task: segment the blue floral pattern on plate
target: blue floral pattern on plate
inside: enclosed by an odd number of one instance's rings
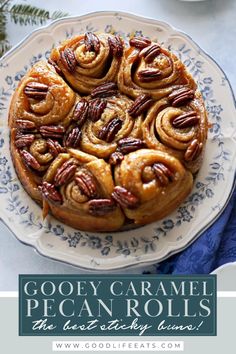
[[[1,65],[3,72],[1,79],[0,100],[0,116],[1,120],[0,141],[0,191],[2,203],[2,218],[20,240],[35,247],[38,251],[50,257],[89,269],[115,269],[146,262],[157,262],[185,248],[197,237],[204,228],[215,219],[224,206],[232,187],[235,164],[235,142],[232,137],[235,126],[235,110],[233,98],[226,78],[223,73],[210,58],[197,47],[190,38],[161,22],[142,19],[132,15],[122,14],[101,13],[100,15],[88,15],[78,18],[60,20],[49,26],[37,31],[20,46],[12,51],[2,60]],[[184,63],[197,82],[204,98],[209,115],[211,125],[204,164],[195,181],[195,186],[191,194],[179,208],[174,213],[164,220],[130,231],[106,234],[90,233],[74,230],[51,217],[43,221],[41,217],[41,210],[24,191],[16,176],[11,160],[9,149],[9,140],[7,128],[7,114],[10,98],[21,79],[32,65],[41,59],[48,58],[51,48],[60,41],[76,33],[83,32],[88,30],[93,31],[99,30],[120,35],[127,40],[132,35],[147,36],[156,39],[178,55]],[[31,44],[32,48],[30,56],[26,46]],[[42,49],[39,54],[37,42]],[[47,39],[50,33],[51,42]],[[16,64],[16,58],[20,58]]]

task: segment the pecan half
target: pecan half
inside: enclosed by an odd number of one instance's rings
[[[106,107],[107,103],[106,101],[99,98],[95,99],[94,99],[90,101],[89,100],[88,112],[87,114],[89,119],[94,122],[98,121],[101,117],[102,114]]]
[[[90,214],[94,216],[103,216],[115,210],[116,206],[113,200],[109,199],[93,199],[88,202],[89,211],[89,215]]]
[[[142,49],[150,45],[151,44],[151,40],[147,38],[143,37],[133,37],[129,42],[130,46],[132,46],[136,48]]]
[[[18,119],[17,118],[16,123],[17,127],[21,129],[22,130],[27,131],[31,131],[35,129],[36,127],[35,123],[31,121],[28,120]]]
[[[50,153],[55,157],[59,154],[65,152],[65,150],[60,144],[58,141],[50,139],[49,140],[48,138],[46,142]]]
[[[94,51],[92,52],[98,53],[100,49],[100,41],[99,39],[94,33],[90,32],[86,32],[84,38],[84,43],[87,51]]]
[[[45,198],[51,202],[55,203],[56,204],[62,204],[62,198],[61,194],[57,190],[54,185],[45,181],[44,180],[40,189],[43,196]]]
[[[65,132],[65,128],[61,126],[47,125],[49,126],[41,126],[39,129],[40,132],[43,137],[50,138],[58,139],[62,138]]]
[[[187,87],[183,87],[179,89],[177,89],[171,92],[168,97],[169,101],[173,107],[175,107],[180,106],[184,104],[188,101],[193,99],[194,97],[194,91]]]
[[[152,166],[153,172],[154,170],[155,175],[159,181],[162,187],[166,186],[173,180],[174,176],[173,172],[165,165],[162,163],[156,163]]]
[[[137,97],[131,106],[128,110],[129,115],[133,117],[137,117],[149,108],[153,102],[153,101],[150,96],[146,95],[147,94],[142,94]]]
[[[112,197],[121,207],[130,209],[134,209],[138,207],[139,203],[139,199],[130,192],[125,188],[118,186],[116,186],[112,194]]]
[[[18,135],[16,136],[15,145],[18,148],[22,148],[28,146],[30,146],[34,140],[35,139],[35,135],[33,134],[21,134],[23,135]]]
[[[66,48],[64,51],[60,52],[60,57],[63,64],[68,71],[72,73],[75,71],[77,64],[77,63],[74,52],[69,48]]]
[[[64,162],[61,166],[57,171],[54,178],[55,186],[59,187],[68,182],[74,175],[77,167],[74,163],[69,160],[69,161]]]
[[[151,82],[156,80],[159,79],[162,74],[160,70],[159,69],[149,68],[148,69],[142,70],[138,72],[138,76],[140,81],[145,83],[146,82]]]
[[[81,138],[81,132],[79,127],[75,127],[73,128],[68,130],[68,131],[65,135],[64,141],[64,145],[67,147],[77,148],[79,145]]]
[[[202,150],[203,146],[204,145],[197,140],[199,139],[194,139],[188,147],[185,153],[184,157],[185,161],[192,161],[196,159],[200,154]]]
[[[131,138],[124,138],[118,141],[117,146],[118,144],[118,151],[119,151],[123,154],[127,154],[129,153],[145,147],[145,143],[140,139],[129,137]]]
[[[49,64],[53,66],[56,72],[60,75],[64,74],[63,73],[62,71],[55,61],[54,61],[50,58],[49,57],[48,62]]]
[[[25,87],[24,90],[25,95],[30,98],[42,100],[43,98],[44,100],[46,96],[48,91],[48,86],[42,83],[36,82],[28,82]]]
[[[102,84],[94,89],[92,90],[91,95],[92,98],[102,98],[112,96],[117,94],[117,89],[118,91],[117,85],[113,82],[107,82],[103,84]]]
[[[161,47],[157,44],[153,44],[152,46],[146,47],[140,51],[139,56],[139,57],[143,57],[146,63],[151,63],[161,52]]]
[[[76,121],[78,126],[81,127],[84,123],[86,121],[88,110],[88,103],[86,99],[81,99],[75,106],[73,113],[73,120]]]
[[[120,163],[124,158],[124,156],[121,152],[117,151],[113,152],[115,153],[112,153],[109,159],[109,164],[112,165],[116,165]]]
[[[114,118],[105,125],[101,130],[98,135],[99,138],[107,142],[108,143],[112,141],[117,133],[121,128],[123,123],[121,119],[117,118]]]
[[[119,36],[116,36],[112,37],[108,37],[108,42],[110,49],[110,53],[114,56],[118,58],[122,57],[123,53],[123,43],[120,37]]]
[[[74,179],[79,188],[82,193],[83,194],[89,198],[95,198],[97,195],[97,190],[95,178],[93,177],[91,173],[89,173],[86,169],[82,169],[77,172],[75,177]]]
[[[25,163],[25,165],[35,170],[40,170],[40,166],[41,167],[39,163],[35,158],[34,156],[30,154],[27,150],[20,150],[20,154],[24,163]]]
[[[191,111],[180,115],[172,120],[172,124],[174,127],[179,129],[191,127],[197,125],[199,122],[199,117],[198,117],[196,112],[195,111]]]

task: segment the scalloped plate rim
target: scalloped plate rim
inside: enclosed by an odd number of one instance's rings
[[[151,265],[155,263],[155,260],[145,261],[146,260],[134,262],[132,264],[128,264],[124,266],[118,266],[110,268],[99,268],[99,269],[87,267],[81,265],[77,265],[68,261],[63,260],[59,258],[50,256],[44,253],[37,248],[35,242],[31,244],[19,239],[17,235],[13,232],[9,226],[5,221],[5,220],[0,217],[0,219],[3,223],[11,232],[16,239],[22,244],[26,246],[30,247],[39,255],[47,259],[65,264],[77,269],[98,273],[102,271],[107,271],[109,272],[133,268],[137,268]],[[232,188],[225,204],[216,216],[206,225],[184,246],[174,250],[169,250],[164,257],[159,259],[158,262],[159,263],[176,254],[184,250],[194,242],[198,237],[202,233],[216,221],[224,211],[227,206],[236,186],[236,179],[235,181],[232,186]],[[220,267],[220,269],[227,265],[227,263],[215,269],[212,273],[213,275]],[[229,262],[232,263],[236,263],[236,262]],[[236,178],[236,173],[234,177]]]
[[[5,59],[13,54],[15,50],[26,42],[32,37],[38,33],[42,32],[47,29],[55,27],[59,23],[66,22],[72,20],[80,19],[93,16],[100,15],[117,15],[121,14],[123,16],[132,17],[142,21],[148,22],[151,21],[151,22],[161,24],[161,25],[181,34],[191,40],[195,47],[202,52],[207,59],[210,58],[218,68],[222,72],[225,77],[230,88],[231,93],[234,103],[236,110],[236,98],[230,82],[227,75],[221,67],[213,57],[206,51],[199,46],[192,37],[185,32],[174,26],[169,24],[164,21],[162,21],[149,17],[144,17],[131,12],[119,11],[107,11],[97,11],[91,12],[81,15],[70,16],[57,19],[48,24],[34,30],[15,45],[6,53],[0,58],[0,63],[5,60]]]
[[[57,24],[64,23],[72,21],[85,19],[103,15],[110,16],[116,16],[120,15],[132,19],[132,18],[142,23],[147,23],[151,22],[156,25],[159,25],[165,28],[169,31],[172,31],[180,35],[187,40],[190,41],[193,46],[209,62],[213,63],[224,76],[226,80],[230,90],[229,90],[234,103],[234,108],[236,108],[236,102],[234,93],[229,80],[226,74],[216,61],[193,40],[189,35],[182,31],[163,21],[160,21],[152,18],[144,17],[131,13],[119,11],[95,11],[97,12],[92,12],[79,16],[65,17],[54,21],[33,31],[24,38],[0,59],[0,63],[3,62],[17,52],[17,49],[21,48],[31,40],[32,40],[35,35],[42,33],[50,33],[50,28],[56,28]],[[68,264],[74,267],[92,271],[109,271],[129,268],[149,264],[156,262],[154,254],[152,259],[150,260],[135,261],[134,257],[132,257],[132,264],[126,264],[125,266],[115,265],[108,265],[104,268],[95,269],[92,267],[87,267],[66,261],[57,257],[52,257],[51,255],[47,255],[47,249],[43,250],[40,250],[37,245],[37,239],[30,242],[32,243],[26,242],[19,238],[4,219],[4,212],[1,218],[3,222],[18,240],[24,244],[33,247],[38,254],[53,260],[59,261],[63,263]],[[214,222],[216,221],[226,207],[234,189],[234,180],[232,180],[231,188],[228,197],[220,211],[216,214],[214,218],[207,223],[204,227],[193,236],[191,240],[184,245],[175,248],[170,244],[168,245],[164,256],[157,261],[162,261],[172,255],[181,251],[186,248],[204,231]],[[232,140],[235,143],[234,137]]]

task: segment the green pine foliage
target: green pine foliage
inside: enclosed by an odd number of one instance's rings
[[[33,25],[37,25],[42,24],[47,20],[49,19],[49,11],[48,11],[30,6],[32,5],[21,4],[17,4],[12,6],[9,10],[10,15],[11,19],[14,23],[15,24],[26,25],[30,24]]]
[[[0,12],[0,57],[8,50],[10,49],[10,45],[8,41],[5,29],[6,27],[7,19],[5,14],[1,11]],[[0,3],[1,5],[1,1]],[[0,8],[1,10],[1,6]]]
[[[4,55],[8,50],[10,50],[11,47],[9,41],[7,40],[0,40],[0,57]]]
[[[17,25],[25,26],[26,25],[41,25],[50,20],[54,20],[63,17],[68,16],[68,14],[60,11],[56,11],[51,14],[46,10],[42,9],[26,4],[17,4],[11,5],[12,0],[0,0],[0,57],[7,51],[10,49],[10,44],[8,40],[6,30],[6,26],[7,20]]]

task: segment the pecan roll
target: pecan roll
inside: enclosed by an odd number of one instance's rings
[[[62,43],[59,47],[52,50],[50,59],[61,69],[65,78],[76,91],[85,94],[90,94],[93,89],[102,84],[111,81],[116,81],[118,70],[121,62],[123,51],[123,41],[120,37],[106,34],[97,34],[88,32],[83,35],[76,36]]]
[[[121,66],[118,75],[118,85],[120,90],[124,93],[136,99],[141,94],[147,94],[156,100],[169,95],[173,89],[177,89],[180,85],[184,85],[195,90],[196,86],[195,82],[187,72],[184,65],[181,62],[175,55],[157,44],[147,39],[137,38],[132,38],[130,41],[130,47],[125,50]]]
[[[93,106],[96,99],[89,100],[89,106],[92,106],[93,110],[89,108],[88,118],[82,129],[80,148],[84,151],[101,158],[108,158],[117,149],[119,140],[128,137],[138,138],[142,137],[141,127],[142,121],[142,116],[140,115],[134,119],[128,112],[133,103],[133,101],[125,96],[120,94],[113,96],[104,98],[106,104],[102,107],[98,101],[97,106],[102,108],[99,113]],[[93,118],[96,115],[96,120]],[[96,113],[95,115],[92,112]]]
[[[15,144],[11,144],[11,152],[15,167],[22,181],[25,188],[28,192],[35,199],[38,201],[42,199],[38,191],[38,187],[42,182],[43,176],[47,171],[50,165],[57,156],[61,153],[65,151],[63,147],[58,140],[44,138],[38,133],[31,134],[33,132],[26,134],[25,132],[21,133],[14,128],[11,132],[11,138],[14,143]]]
[[[47,140],[40,138],[36,138],[30,146],[29,151],[31,154],[37,161],[40,165],[39,171],[46,171],[51,163],[55,156],[56,155],[55,150],[52,150],[52,144],[53,144],[51,140]],[[54,142],[54,147],[57,148],[60,153],[63,149],[61,145],[56,145],[56,147]]]
[[[56,156],[64,150],[62,138],[65,136],[66,129],[77,113],[77,121],[80,118],[76,109],[76,105],[80,100],[80,96],[75,93],[57,73],[52,65],[42,62],[37,62],[29,71],[21,81],[12,99],[9,117],[9,124],[11,128],[11,152],[14,164],[18,174],[24,182],[25,187],[29,193],[39,200],[40,196],[37,190],[38,183],[40,184],[44,174]]]
[[[22,80],[12,99],[10,117],[10,125],[19,128],[24,125],[23,121],[25,121],[25,128],[30,125],[36,128],[45,125],[49,125],[58,124],[66,119],[70,115],[76,99],[76,95],[73,91],[59,75],[55,71],[52,65],[43,62],[39,62],[33,66]]]
[[[148,112],[143,124],[143,138],[146,144],[149,148],[156,149],[167,152],[178,158],[192,173],[196,173],[200,168],[203,156],[203,146],[205,143],[207,136],[207,127],[208,125],[206,113],[201,95],[198,91],[196,91],[193,98],[189,99],[184,105],[177,107],[173,107],[170,103],[169,99],[165,98],[156,102]],[[200,146],[195,153],[185,153],[191,144],[196,138],[198,141]]]
[[[111,231],[120,228],[124,222],[124,216],[119,207],[112,198],[112,193],[115,187],[112,176],[110,165],[101,159],[98,159],[75,149],[68,149],[69,153],[62,153],[53,161],[44,178],[44,182],[54,186],[54,194],[61,196],[61,203],[55,203],[53,199],[42,193],[42,197],[46,199],[50,207],[51,213],[64,222],[69,225],[76,228],[93,231]]]
[[[137,224],[145,224],[162,218],[170,213],[182,202],[192,189],[193,179],[192,174],[184,168],[180,161],[167,153],[150,149],[141,149],[124,156],[123,161],[115,167],[115,182],[118,186],[114,188],[113,197],[121,206],[127,218],[132,219]]]

